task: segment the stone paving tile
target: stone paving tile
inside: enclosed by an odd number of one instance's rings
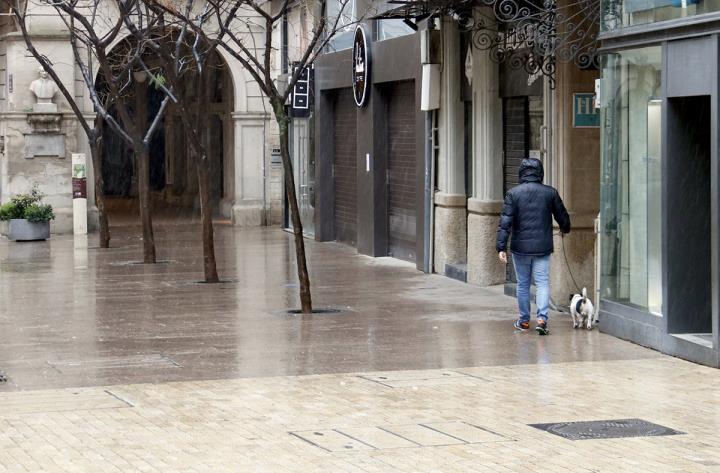
[[[346,313],[308,317],[283,315],[284,309],[299,306],[291,236],[277,229],[241,229],[225,226],[216,227],[216,253],[221,277],[233,282],[217,285],[196,284],[202,276],[200,231],[193,225],[158,225],[156,236],[159,258],[173,263],[154,265],[124,264],[139,258],[141,247],[137,228],[113,228],[112,249],[98,250],[91,235],[88,247],[76,246],[72,236],[54,236],[50,241],[24,245],[0,239],[0,369],[9,379],[0,385],[0,391],[85,387],[249,377],[435,369],[458,370],[468,366],[479,366],[653,358],[660,354],[600,333],[572,330],[569,317],[552,313],[552,342],[530,334],[515,334],[510,325],[516,316],[516,302],[495,289],[480,288],[436,275],[425,275],[412,264],[389,258],[374,258],[358,255],[356,249],[333,243],[306,242],[315,306],[343,308]],[[437,377],[422,384],[456,383]],[[481,379],[462,380],[482,390]],[[396,385],[420,383],[397,379]]]
[[[100,409],[79,405],[70,410],[42,412],[29,408],[38,399],[65,395],[66,390],[53,390],[4,393],[0,419],[0,472],[205,472],[245,471],[270,472],[603,472],[720,472],[720,451],[715,443],[720,426],[720,382],[718,371],[666,357],[656,359],[478,367],[463,369],[488,381],[478,385],[455,384],[391,388],[360,378],[356,373],[112,386],[112,392],[133,404]],[[462,426],[473,425],[503,437],[505,441],[458,442],[454,445],[384,448],[366,445],[361,449],[328,452],[298,438],[290,432],[319,431],[368,433],[368,428],[384,426],[392,432],[396,427],[421,424],[462,437]],[[677,436],[570,441],[528,426],[532,423],[627,418],[635,417],[686,432]],[[413,379],[413,372],[386,373],[399,379]]]

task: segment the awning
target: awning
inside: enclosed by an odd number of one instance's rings
[[[392,8],[378,14],[372,19],[393,19],[414,20],[419,21],[429,17],[442,15],[456,9],[471,6],[477,2],[474,0],[390,0],[386,3]]]

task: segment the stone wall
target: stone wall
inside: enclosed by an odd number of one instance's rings
[[[555,150],[552,183],[558,190],[571,216],[572,224],[572,233],[565,238],[565,248],[572,272],[579,286],[586,287],[590,295],[594,294],[594,248],[595,243],[594,222],[600,208],[600,143],[599,128],[573,128],[573,93],[594,93],[594,81],[599,75],[598,71],[582,71],[572,64],[558,62],[557,68],[555,96],[554,135],[553,145]],[[552,297],[556,303],[566,305],[568,294],[578,291],[571,279],[562,254],[561,241],[556,237],[556,250],[552,265]]]
[[[496,201],[483,201],[476,199],[468,199],[468,265],[467,282],[483,286],[502,284],[505,280],[505,265],[499,261],[495,246],[497,229],[502,202]]]
[[[435,198],[435,206],[434,262],[435,272],[446,275],[446,264],[466,264],[467,234],[467,213],[465,196],[436,193]]]

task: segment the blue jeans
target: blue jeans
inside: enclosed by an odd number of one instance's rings
[[[530,295],[531,275],[535,282],[536,291],[537,319],[547,321],[548,317],[549,293],[550,293],[549,274],[550,255],[544,256],[531,256],[512,254],[512,260],[514,265],[517,281],[517,296],[520,314],[520,320],[523,322],[529,322],[530,318]]]

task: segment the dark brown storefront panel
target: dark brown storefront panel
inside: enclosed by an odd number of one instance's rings
[[[357,113],[351,89],[342,89],[337,95],[335,105],[334,158],[334,187],[335,195],[334,204],[335,240],[355,246],[357,241],[357,161],[356,157],[357,131]]]
[[[414,262],[416,258],[417,198],[417,156],[415,130],[416,126],[415,105],[415,88],[413,80],[395,84],[387,90],[388,106],[388,201],[389,235],[389,254],[394,257]]]
[[[528,97],[523,97],[504,98],[503,103],[503,148],[504,152],[503,175],[503,188],[505,193],[519,183],[519,169],[522,161],[528,154],[529,129],[528,122],[529,110]],[[506,265],[506,281],[514,283],[516,279],[513,263]]]
[[[503,133],[504,137],[504,191],[506,192],[519,183],[519,168],[522,161],[526,157],[528,150],[528,97],[518,97],[516,98],[506,98],[503,105],[504,127]]]

